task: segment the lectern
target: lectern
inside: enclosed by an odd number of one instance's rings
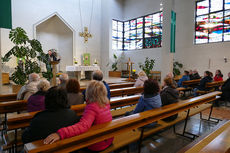
[[[56,79],[57,65],[58,63],[59,65],[59,61],[51,61],[50,64],[51,64],[53,77],[51,83],[52,86],[56,86],[57,84]]]

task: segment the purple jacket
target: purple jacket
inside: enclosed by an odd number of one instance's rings
[[[27,108],[28,112],[32,112],[37,111],[45,110],[45,94],[46,93],[39,91],[38,92],[29,97],[28,102]]]

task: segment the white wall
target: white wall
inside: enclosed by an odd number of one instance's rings
[[[101,5],[102,3],[102,13],[101,32],[102,30],[101,41],[101,58],[102,62],[101,67],[106,77],[108,75],[108,71],[111,70],[111,65],[114,60],[113,59],[113,54],[115,53],[119,58],[122,56],[124,56],[122,51],[116,51],[112,50],[112,19],[122,20],[123,18],[123,5],[124,1],[122,0],[102,0]],[[121,70],[121,67],[123,63],[123,60],[119,65],[119,70]],[[109,63],[111,64],[109,66],[105,66]]]
[[[61,61],[59,65],[60,71],[65,71],[66,66],[68,65],[72,65],[73,63],[73,53],[73,31],[66,26],[65,23],[62,22],[59,17],[55,15],[55,16],[52,17],[44,22],[40,24],[36,27],[36,33],[37,38],[41,43],[43,47],[44,52],[46,52],[50,49],[56,49],[61,57]]]
[[[87,51],[83,42],[83,38],[78,35],[82,30],[80,22],[79,7],[79,0],[70,0],[66,1],[60,0],[18,0],[12,0],[12,20],[13,28],[20,27],[24,28],[28,34],[30,38],[34,38],[33,33],[34,34],[33,25],[39,21],[56,12],[76,31],[75,36],[73,52],[73,55],[77,57],[78,61],[81,62],[81,55]],[[99,60],[99,65],[100,63],[101,37],[101,0],[93,0],[94,4],[92,20],[92,24],[90,32],[92,33],[93,37],[92,39],[89,39],[88,48],[88,52],[91,53],[91,62],[93,62],[95,58]],[[89,26],[91,10],[91,6],[92,0],[81,0],[81,8],[82,12],[83,26]],[[8,40],[9,30],[2,30],[1,36],[2,40],[2,45],[1,47],[3,56],[12,47],[12,43]],[[16,67],[15,60],[13,60],[7,64],[11,67]]]
[[[160,7],[160,2],[161,4],[162,0],[125,0],[124,3],[124,8],[123,21],[128,20],[142,16],[160,11],[161,5]],[[124,52],[126,59],[125,57],[126,62],[130,56],[131,61],[135,62],[134,68],[138,70],[139,72],[139,63],[143,63],[144,62],[146,57],[147,57],[155,59],[155,65],[154,70],[161,70],[161,48],[154,48],[150,49],[134,50]]]
[[[184,69],[198,69],[198,71],[203,75],[204,70],[209,70],[213,72],[214,74],[216,69],[221,69],[224,74],[224,78],[226,79],[228,71],[229,73],[230,71],[230,42],[223,42],[206,44],[194,45],[194,34],[195,22],[194,18],[195,8],[195,1],[187,0],[176,0],[176,2],[175,9],[177,14],[176,33],[176,50],[175,59],[184,64]],[[228,57],[228,63],[224,63],[224,57]],[[209,59],[211,60],[210,69],[209,68]]]

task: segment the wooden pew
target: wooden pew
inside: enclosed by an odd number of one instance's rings
[[[140,93],[144,92],[143,91],[143,87],[127,87],[129,88],[114,89],[110,90],[111,92],[111,97],[113,97],[122,96],[122,97],[126,95],[130,95]]]
[[[136,114],[126,117],[119,118],[107,123],[96,125],[91,127],[89,131],[80,135],[70,138],[59,141],[52,144],[46,145],[43,144],[43,140],[39,140],[31,143],[25,144],[25,151],[29,153],[42,152],[57,152],[55,153],[64,152],[69,152],[77,150],[88,146],[97,142],[99,142],[112,137],[119,137],[123,135],[123,134],[130,133],[134,132],[133,134],[135,135],[135,129],[159,120],[184,111],[211,101],[215,100],[217,95],[222,94],[219,92],[213,92],[203,96],[197,97],[177,103],[165,106],[157,109],[151,110]],[[126,138],[127,139],[131,139],[131,136]],[[122,139],[119,140],[122,141]]]
[[[198,85],[199,84],[201,79],[194,79],[196,80],[183,81],[182,84],[184,86],[189,86]]]
[[[111,113],[113,117],[118,117],[124,115],[127,111],[131,111],[136,107],[135,104],[139,102],[138,101],[140,97],[140,95],[135,95],[133,96],[125,97],[121,97],[114,99],[112,99],[110,103],[111,107]],[[29,124],[34,115],[39,112],[38,110],[38,112],[34,112],[18,114],[12,115],[7,121],[7,131],[10,131],[15,130],[15,133],[18,133],[17,130],[29,126]],[[78,105],[75,105],[71,106],[71,109],[75,111],[78,116],[81,116],[83,112],[86,105],[87,104],[82,104]],[[3,147],[4,150],[10,149],[13,146],[16,139],[15,134],[13,137],[12,134],[11,132],[11,136],[14,139],[8,139],[7,143],[8,144]],[[19,137],[17,142],[17,144],[20,145],[22,144]],[[114,109],[123,107],[124,106],[129,106],[131,107],[126,107],[121,109],[115,110]],[[4,135],[7,137],[9,137],[8,135]],[[21,137],[20,135],[18,136]]]
[[[121,83],[115,83],[109,84],[110,89],[114,89],[123,88],[132,87],[134,86],[134,82],[123,82]],[[17,97],[17,94],[15,93],[12,93],[8,94],[0,95],[0,102],[15,101],[16,101]],[[87,88],[85,87],[80,87],[80,90],[81,92],[85,90]]]
[[[207,83],[206,82],[205,88],[208,89],[204,91],[198,90],[197,93],[202,95],[203,94],[209,93],[215,91],[215,89],[223,85],[225,81],[215,81]]]
[[[8,131],[11,130],[19,129],[20,128],[24,128],[28,126],[30,122],[30,121],[37,112],[29,112],[31,113],[27,113],[17,114],[13,115],[8,118],[7,123]],[[121,97],[118,99],[113,99],[110,101],[111,109],[113,109],[125,106],[132,105],[134,105],[139,102],[138,101],[140,97],[140,95],[133,95],[135,96]],[[79,105],[75,105],[71,106],[71,109],[75,111],[78,116],[81,116],[84,111],[86,104],[81,104]],[[117,114],[112,117],[118,117],[119,115]]]
[[[225,123],[219,126],[212,132],[204,136],[199,138],[195,141],[183,148],[178,152],[180,153],[193,153],[197,152],[208,153],[229,153],[230,143],[230,121],[226,121]]]
[[[11,101],[15,101],[17,97],[17,94],[15,93],[10,93],[12,94],[8,94],[0,95],[0,102]]]

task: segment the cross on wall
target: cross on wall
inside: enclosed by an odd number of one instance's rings
[[[88,32],[88,28],[86,27],[84,27],[84,32],[81,32],[79,33],[80,37],[84,37],[84,43],[87,43],[89,38],[92,38],[92,34]]]

